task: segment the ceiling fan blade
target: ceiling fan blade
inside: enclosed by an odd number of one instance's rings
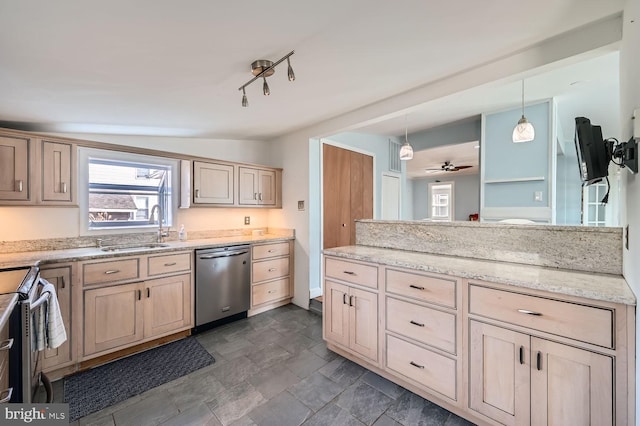
[[[455,166],[456,171],[457,170],[460,170],[469,168],[474,167],[470,165],[466,165],[464,166]]]

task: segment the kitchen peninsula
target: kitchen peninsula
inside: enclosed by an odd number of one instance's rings
[[[635,354],[635,297],[622,276],[622,234],[621,229],[472,223],[405,222],[365,220],[356,222],[356,246],[324,249],[324,337],[330,349],[478,424],[633,424],[635,404],[634,364]]]

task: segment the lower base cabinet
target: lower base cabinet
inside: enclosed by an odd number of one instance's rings
[[[60,264],[56,265],[48,265],[41,267],[40,276],[55,286],[56,290],[57,298],[67,337],[67,340],[57,348],[53,349],[46,349],[42,358],[42,370],[46,372],[51,370],[68,364],[73,361],[73,353],[72,349],[73,334],[71,329],[72,321],[71,296],[72,280],[72,266],[68,264]]]
[[[138,283],[116,285],[84,291],[84,355],[86,356],[105,351],[112,350],[176,330],[182,327],[188,327],[191,322],[190,274],[160,278]]]

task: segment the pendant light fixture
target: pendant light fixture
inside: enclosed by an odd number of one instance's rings
[[[407,134],[407,128],[405,124],[405,141],[404,143],[401,147],[399,153],[400,160],[406,161],[408,160],[412,160],[413,158],[413,149],[411,145],[409,144]],[[405,120],[406,122],[406,117]]]
[[[526,118],[524,114],[524,80],[522,80],[522,115],[520,119],[514,129],[512,135],[512,142],[517,143],[533,141],[535,137],[535,131],[533,126]]]
[[[263,77],[263,93],[266,97],[270,95],[270,89],[266,79],[275,73],[275,67],[286,59],[288,65],[287,76],[289,81],[295,81],[295,75],[290,62],[290,57],[296,52],[292,51],[275,62],[263,59],[254,61],[251,65],[252,74],[255,76],[239,88],[238,90],[242,91],[242,107],[248,107],[248,102],[245,89],[248,86],[258,79]]]

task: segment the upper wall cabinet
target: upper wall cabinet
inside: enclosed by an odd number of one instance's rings
[[[234,166],[230,164],[209,162],[193,161],[193,200],[194,204],[226,205],[233,205],[235,201],[234,198]]]
[[[0,134],[0,200],[5,201],[19,201],[24,202],[30,200],[29,161],[30,150],[32,142],[30,138],[16,137]]]
[[[276,174],[275,170],[259,169],[239,166],[239,204],[244,205],[264,205],[275,206],[277,201],[277,195]]]
[[[42,140],[28,135],[16,134],[1,132],[0,137],[0,203],[7,205],[75,205],[75,167],[74,162],[76,148],[74,144],[52,140]]]

